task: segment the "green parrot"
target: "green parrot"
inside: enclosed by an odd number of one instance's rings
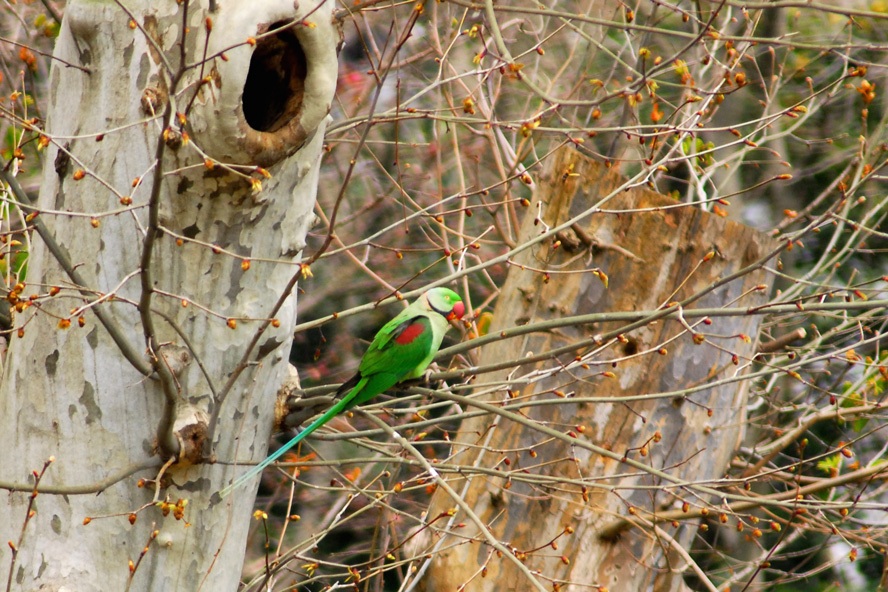
[[[221,491],[221,497],[225,496],[251,479],[309,435],[342,412],[364,403],[402,381],[421,377],[439,349],[444,336],[450,326],[450,321],[461,318],[465,312],[465,306],[457,293],[444,287],[437,287],[427,291],[379,330],[362,359],[357,374],[339,388],[337,395],[345,394],[336,404],[283,446]]]

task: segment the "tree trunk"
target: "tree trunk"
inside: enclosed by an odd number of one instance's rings
[[[483,349],[479,366],[516,360],[586,340],[588,344],[556,359],[478,376],[484,384],[506,385],[486,400],[498,403],[514,399],[528,404],[517,411],[534,423],[571,435],[557,440],[529,426],[506,418],[477,417],[463,422],[453,453],[463,467],[497,467],[503,478],[468,477],[451,483],[478,516],[527,568],[526,572],[488,548],[461,511],[453,519],[465,526],[424,543],[437,549],[424,582],[425,590],[590,590],[682,590],[688,563],[683,556],[697,530],[695,519],[676,529],[670,522],[651,525],[653,515],[689,503],[691,509],[716,507],[721,501],[679,484],[688,481],[701,484],[721,478],[742,436],[746,391],[743,381],[695,388],[743,374],[755,352],[753,342],[739,335],[756,336],[760,315],[714,316],[709,326],[693,315],[693,308],[751,307],[765,302],[768,278],[761,268],[709,290],[718,280],[749,266],[765,254],[767,239],[758,232],[638,187],[620,191],[624,180],[566,148],[555,157],[522,228],[523,241],[597,206],[600,210],[558,235],[560,244],[542,243],[515,257],[495,311],[491,335],[517,325],[592,313],[657,310],[700,293],[704,295],[684,306],[692,332],[674,318],[645,323],[630,330],[625,320],[568,326],[496,342]],[[455,505],[440,489],[427,516],[434,517]],[[549,405],[530,405],[548,399]]]
[[[0,486],[14,490],[0,509],[0,538],[18,549],[12,560],[12,590],[235,590],[239,582],[254,493],[249,487],[222,501],[216,492],[245,469],[236,465],[263,458],[271,429],[276,390],[284,378],[296,314],[294,285],[313,212],[320,153],[336,76],[336,32],[331,22],[332,2],[223,2],[215,13],[202,2],[125,2],[69,1],[51,75],[45,166],[27,278],[18,299],[31,304],[13,318],[20,337],[12,341],[5,364],[0,402],[0,428],[6,441]],[[40,493],[29,507],[33,477],[50,457],[54,459],[39,482]],[[165,459],[177,460],[164,472],[156,499],[153,479]],[[10,564],[10,547],[4,544],[0,561]],[[289,22],[291,27],[262,35]]]

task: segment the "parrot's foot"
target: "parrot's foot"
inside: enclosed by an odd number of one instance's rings
[[[398,384],[398,388],[405,389],[417,386],[430,389],[435,390],[440,386],[442,381],[438,380],[432,380],[433,370],[426,370],[424,374],[420,377],[415,378],[403,381]]]
[[[441,380],[432,380],[433,371],[430,369],[426,369],[421,379],[426,387],[433,390],[437,390],[441,386],[442,382]]]
[[[396,393],[395,397],[402,396],[406,395],[412,387],[419,386],[423,384],[422,379],[410,379],[401,382],[397,384],[388,391]]]

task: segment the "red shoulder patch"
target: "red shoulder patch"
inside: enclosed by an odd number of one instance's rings
[[[425,331],[425,326],[419,322],[415,322],[403,328],[394,339],[395,342],[400,345],[406,345],[411,343]]]

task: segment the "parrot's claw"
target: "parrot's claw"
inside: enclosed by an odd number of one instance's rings
[[[424,373],[421,379],[424,385],[428,388],[432,390],[438,390],[444,385],[444,381],[440,379],[433,379],[432,377],[434,373],[440,372],[440,368],[434,367],[435,368],[429,367]]]
[[[442,382],[437,380],[432,380],[433,370],[426,370],[422,376],[402,381],[398,384],[396,388],[405,390],[415,386],[436,390]]]

